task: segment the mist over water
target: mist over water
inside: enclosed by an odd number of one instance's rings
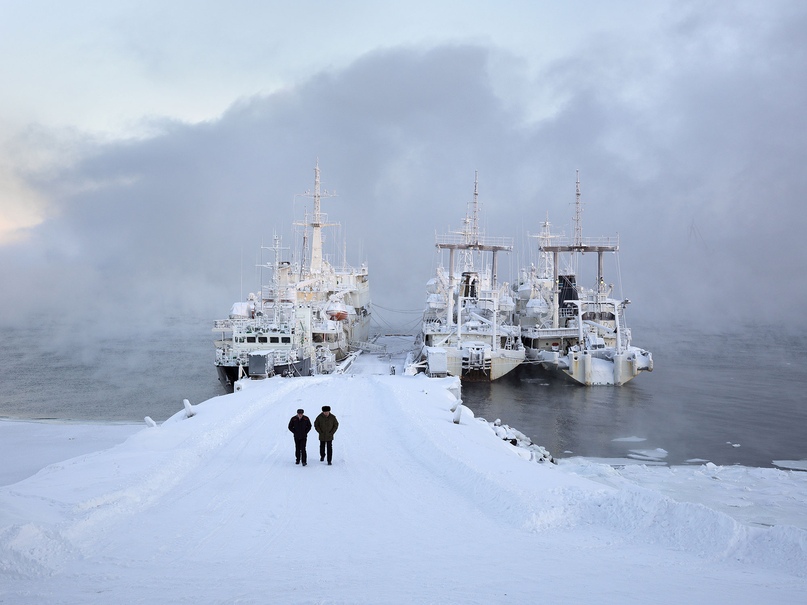
[[[212,334],[204,329],[210,322],[178,318],[159,331],[109,334],[94,333],[91,339],[85,340],[86,334],[76,334],[72,344],[67,333],[59,331],[59,338],[53,341],[53,328],[4,328],[6,346],[0,350],[0,359],[6,371],[0,396],[0,417],[71,420],[98,422],[142,422],[146,415],[160,422],[183,408],[182,398],[196,403],[224,393],[217,380],[213,360]]]

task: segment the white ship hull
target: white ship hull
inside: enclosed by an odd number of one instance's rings
[[[573,380],[583,385],[590,386],[622,386],[644,371],[653,371],[653,357],[648,351],[635,347],[631,347],[619,354],[611,352],[611,357],[602,357],[589,351],[581,351],[561,356],[556,352],[527,348],[527,360],[539,364],[546,369],[561,372]]]

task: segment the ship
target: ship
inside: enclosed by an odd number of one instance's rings
[[[525,349],[521,342],[519,328],[513,322],[515,304],[508,282],[498,283],[498,254],[513,250],[512,239],[487,237],[480,233],[479,220],[478,174],[475,174],[473,199],[461,231],[437,235],[435,244],[442,257],[448,251],[448,266],[438,265],[435,276],[427,282],[426,306],[423,313],[420,332],[416,337],[415,348],[407,360],[406,373],[411,374],[422,372],[430,376],[456,376],[464,380],[495,381],[516,368],[525,358]]]
[[[219,381],[230,391],[241,378],[259,379],[277,375],[288,376],[305,376],[340,372],[359,351],[368,346],[371,317],[371,303],[368,265],[365,261],[358,268],[348,265],[345,258],[337,268],[323,254],[322,229],[339,225],[329,222],[321,207],[323,199],[335,195],[321,189],[319,162],[314,169],[314,189],[301,194],[313,200],[313,213],[303,221],[295,223],[304,233],[298,261],[283,259],[282,239],[275,234],[272,248],[261,248],[273,252],[272,262],[259,265],[270,272],[271,278],[258,293],[250,293],[245,300],[234,303],[227,319],[214,321],[213,332],[217,334],[215,360]]]
[[[525,365],[535,364],[560,373],[583,385],[624,385],[643,371],[653,371],[653,358],[650,351],[631,345],[632,335],[626,320],[626,309],[631,300],[613,296],[615,285],[606,283],[604,272],[604,255],[617,255],[619,251],[619,236],[584,238],[582,234],[582,212],[579,171],[577,175],[574,226],[574,237],[552,236],[548,218],[543,222],[539,240],[539,262],[522,271],[514,287],[516,302],[516,321],[521,325],[521,337],[526,353]],[[597,259],[596,281],[591,289],[578,284],[579,263],[586,256]]]

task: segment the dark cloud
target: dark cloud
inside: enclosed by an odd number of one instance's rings
[[[348,262],[370,264],[374,302],[385,308],[420,309],[434,262],[434,232],[459,227],[473,191],[474,170],[478,170],[486,233],[514,237],[519,249],[505,265],[512,270],[529,258],[527,233],[536,233],[547,212],[557,228],[571,234],[576,169],[581,169],[585,235],[621,235],[621,275],[636,318],[645,323],[778,320],[794,316],[807,291],[800,269],[806,256],[797,245],[805,225],[805,69],[804,9],[796,3],[780,11],[765,15],[764,23],[719,4],[713,12],[671,19],[665,30],[648,33],[646,49],[635,41],[599,38],[580,54],[550,66],[527,85],[559,100],[552,115],[532,122],[528,95],[518,103],[495,87],[491,66],[503,64],[500,50],[476,46],[444,46],[425,51],[406,47],[367,54],[342,71],[327,71],[295,87],[267,96],[242,99],[216,121],[193,125],[168,122],[154,125],[161,133],[147,140],[105,143],[85,142],[81,160],[67,170],[30,181],[59,207],[54,218],[32,231],[29,241],[0,250],[6,288],[0,298],[6,319],[57,307],[64,324],[159,328],[166,317],[189,313],[205,320],[223,316],[242,291],[255,290],[256,249],[277,231],[295,249],[291,222],[302,219],[306,199],[294,196],[313,187],[313,167],[318,157],[324,186],[339,195],[324,202],[324,210],[343,226],[327,239],[332,258],[341,262],[342,239],[346,237]],[[379,315],[404,326],[418,315],[396,316],[379,309]]]

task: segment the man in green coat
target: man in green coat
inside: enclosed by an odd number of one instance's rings
[[[327,452],[327,464],[332,465],[332,442],[339,425],[337,418],[331,412],[330,406],[323,406],[322,411],[315,420],[314,427],[319,435],[320,445],[320,460],[324,462]]]

